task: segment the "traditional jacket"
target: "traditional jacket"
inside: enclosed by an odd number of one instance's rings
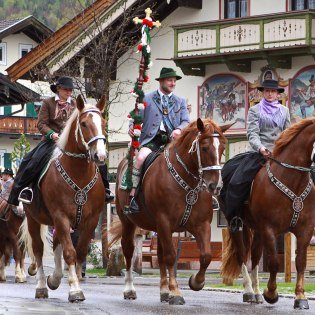
[[[249,151],[253,151],[258,152],[260,148],[264,146],[266,148],[270,151],[272,151],[274,146],[275,141],[277,140],[281,132],[290,126],[290,114],[288,108],[282,105],[283,109],[286,114],[286,118],[283,126],[276,126],[270,127],[266,126],[260,127],[259,122],[259,104],[257,104],[250,108],[248,112],[247,123],[247,136],[249,143],[251,147]]]
[[[60,133],[69,117],[64,113],[58,117],[56,118],[55,119],[56,114],[56,110],[57,104],[55,97],[53,97],[43,100],[41,108],[38,117],[38,123],[37,125],[40,132],[47,138],[54,132],[56,133]],[[74,111],[75,105],[75,101],[71,99],[71,103]]]
[[[163,110],[160,96],[158,92],[159,91],[155,91],[145,95],[144,101],[147,102],[147,106],[142,114],[143,114],[143,124],[140,139],[141,146],[151,141],[157,134],[160,129],[160,127],[162,120]],[[188,125],[190,121],[186,103],[185,99],[173,94],[170,98],[168,110],[168,116],[174,130],[175,129],[182,129]]]

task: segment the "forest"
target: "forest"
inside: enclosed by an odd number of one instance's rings
[[[70,20],[79,13],[85,8],[96,0],[0,0],[0,20],[8,20],[27,17],[25,16],[33,15],[43,23],[54,31],[58,29]]]

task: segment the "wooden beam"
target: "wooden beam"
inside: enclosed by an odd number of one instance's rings
[[[291,233],[286,233],[285,236],[285,282],[291,282]]]
[[[230,71],[245,72],[250,73],[251,71],[251,61],[249,60],[245,60],[246,59],[242,60],[236,60],[230,61],[232,60],[226,60],[226,64],[228,67]]]
[[[268,56],[267,58],[268,64],[275,68],[287,69],[291,69],[292,67],[292,56],[286,55],[280,55],[276,56]]]
[[[185,75],[200,76],[204,77],[205,75],[205,64],[193,64],[185,65],[180,62],[176,61],[175,60],[176,66],[180,67],[183,72]]]
[[[186,7],[198,9],[202,9],[202,0],[177,0],[179,8],[180,7]]]

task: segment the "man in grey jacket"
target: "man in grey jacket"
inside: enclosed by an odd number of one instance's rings
[[[279,93],[285,90],[278,87],[278,82],[274,80],[265,80],[259,90],[263,92],[263,98],[260,103],[250,108],[248,112],[247,123],[247,135],[250,146],[249,152],[237,155],[226,163],[222,170],[223,187],[220,193],[220,197],[221,201],[225,201],[224,210],[225,215],[229,223],[230,232],[236,232],[242,230],[242,211],[244,203],[249,196],[252,182],[258,172],[269,156],[280,133],[290,126],[290,116],[288,108],[280,104],[277,99]]]
[[[137,155],[132,174],[133,189],[131,190],[130,195],[134,196],[136,187],[138,186],[140,178],[140,171],[144,161],[151,152],[159,149],[163,145],[167,144],[171,139],[175,139],[180,136],[182,129],[188,125],[190,120],[185,99],[176,95],[173,93],[176,85],[177,80],[181,80],[181,76],[177,75],[175,70],[171,68],[162,68],[160,75],[156,80],[159,81],[159,88],[157,90],[145,95],[144,100],[147,104],[146,108],[140,113],[143,115],[143,123],[140,138],[140,149]],[[132,198],[129,209],[129,213],[135,213],[139,211],[135,198]],[[131,123],[129,130],[129,135],[133,138],[133,126]]]

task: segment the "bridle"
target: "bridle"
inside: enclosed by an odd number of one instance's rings
[[[90,145],[94,142],[101,139],[105,141],[106,143],[106,139],[103,134],[94,136],[86,142],[84,138],[80,123],[80,120],[81,116],[87,113],[94,112],[100,115],[101,117],[101,112],[99,109],[95,108],[91,108],[85,110],[79,114],[77,116],[77,121],[75,135],[76,143],[77,141],[78,144],[80,139],[82,143],[86,150],[86,153],[75,153],[63,150],[61,150],[63,154],[64,154],[70,157],[86,159],[89,161],[91,160]]]

